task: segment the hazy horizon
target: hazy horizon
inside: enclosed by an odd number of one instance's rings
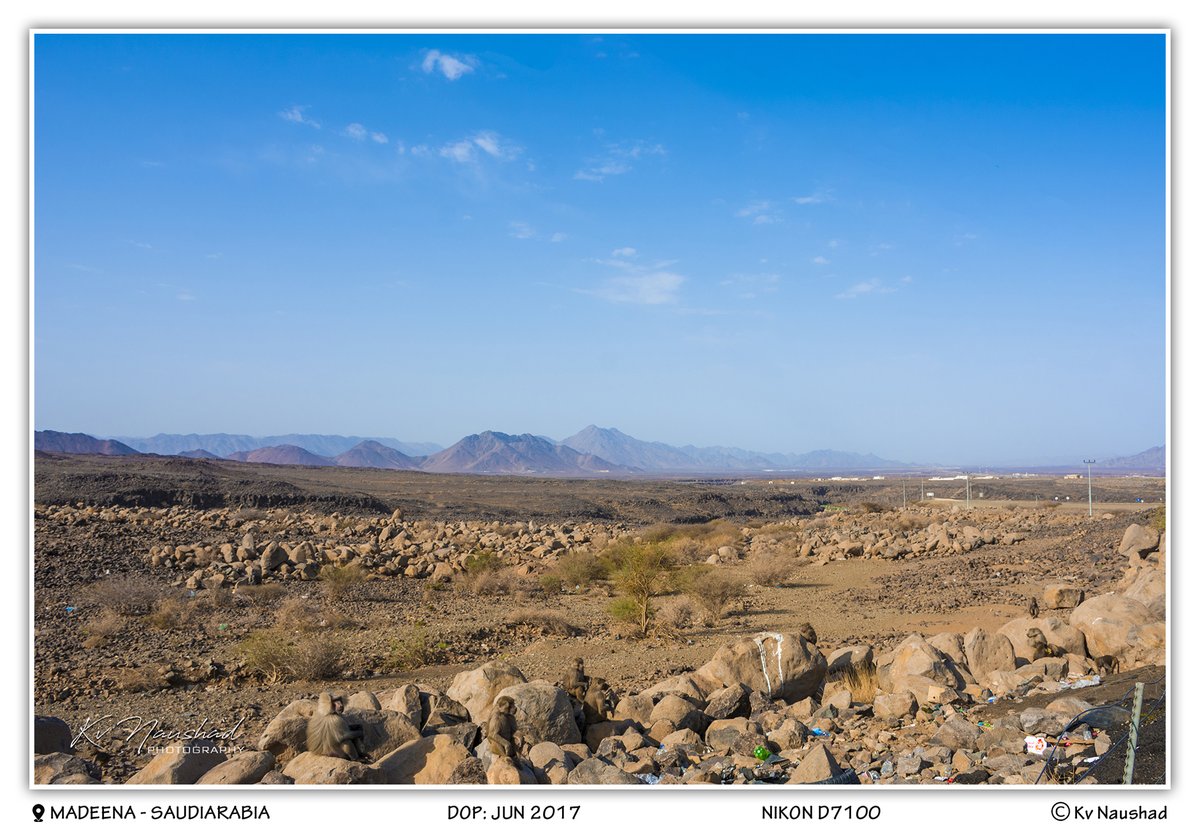
[[[648,441],[788,453],[831,448],[916,463],[1046,464],[1126,456],[1166,442],[1165,35],[61,35],[37,34],[34,46],[34,426],[108,437],[200,432],[361,435],[446,445],[487,429],[562,439],[593,423]]]

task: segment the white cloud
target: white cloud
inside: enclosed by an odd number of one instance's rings
[[[799,205],[813,205],[826,202],[829,198],[827,192],[816,192],[809,195],[794,197],[793,202]]]
[[[683,276],[669,272],[655,272],[649,273],[620,276],[612,278],[593,293],[598,296],[612,302],[648,305],[657,305],[673,303],[678,300],[678,291],[685,280]]]
[[[415,146],[411,147],[410,152],[414,157],[425,158],[431,157],[433,152],[428,145],[420,144]]]
[[[839,239],[830,239],[827,243],[827,247],[834,249],[839,248],[844,242]]]
[[[866,295],[882,295],[894,293],[898,288],[884,283],[878,277],[865,281],[859,282],[847,288],[835,297],[839,299],[851,299]],[[911,277],[906,277],[900,280],[903,285],[911,282]]]
[[[777,214],[773,212],[773,205],[771,201],[759,200],[745,206],[735,212],[736,217],[751,218],[753,224],[770,224],[779,222],[783,219]]]
[[[607,144],[603,153],[586,161],[587,165],[575,173],[574,179],[600,183],[608,177],[626,174],[633,169],[633,162],[649,156],[666,156],[666,149],[660,144],[652,144],[640,140],[631,142]]]
[[[361,123],[350,123],[344,130],[345,135],[357,141],[363,141],[367,136],[369,132]]]
[[[812,263],[820,265],[826,265],[830,263],[829,259],[823,256],[818,255],[812,259]]]
[[[420,66],[425,73],[440,72],[446,79],[454,81],[466,74],[473,72],[478,63],[478,59],[470,55],[464,55],[456,56],[435,50],[428,50]]]
[[[627,258],[635,256],[637,252],[633,247],[622,247],[612,251],[612,256],[622,258]]]
[[[189,291],[183,290],[177,293],[177,299],[182,302],[188,303],[194,301],[196,297]]]
[[[471,163],[480,159],[480,152],[492,158],[507,161],[515,159],[523,152],[522,148],[494,131],[485,130],[477,132],[473,135],[445,145],[438,152],[440,156],[462,163]]]
[[[318,129],[321,127],[321,123],[304,115],[309,106],[294,105],[278,113],[280,117],[287,121],[299,124],[304,124]]]
[[[389,140],[386,134],[377,131],[375,132],[371,132],[370,137],[373,141],[379,144],[387,144]]]
[[[549,240],[553,243],[560,243],[566,240],[568,236],[564,233],[560,232],[555,232],[550,236]]]
[[[398,155],[402,155],[406,152],[406,148],[405,143],[401,140],[397,140],[396,145],[396,150]]]

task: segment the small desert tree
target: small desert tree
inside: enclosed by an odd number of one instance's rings
[[[673,553],[665,543],[635,543],[631,541],[622,541],[609,548],[609,555],[614,567],[612,576],[615,587],[623,594],[613,605],[614,616],[632,621],[637,624],[640,634],[647,635],[653,616],[652,598],[669,588],[674,567]]]

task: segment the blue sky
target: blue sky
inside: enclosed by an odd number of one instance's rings
[[[448,442],[484,428],[565,437],[591,422],[652,440],[789,452],[832,447],[918,462],[1036,464],[1131,453],[1165,440],[1165,174],[1164,37],[1154,35],[601,36],[38,36],[35,45],[35,427],[111,436],[161,432],[341,433]]]

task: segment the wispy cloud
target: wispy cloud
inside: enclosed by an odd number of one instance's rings
[[[308,106],[294,105],[278,113],[278,115],[283,119],[290,122],[307,125],[317,129],[321,129],[321,123],[305,115]]]
[[[177,293],[177,299],[182,302],[188,303],[195,301],[196,297],[188,290],[182,290]]]
[[[631,247],[624,247],[612,250],[612,256],[619,258],[630,258],[636,255],[637,253],[636,249]]]
[[[369,138],[374,142],[380,144],[387,144],[389,140],[386,134],[382,132],[369,130],[363,124],[355,122],[346,126],[343,131],[344,135],[356,141],[362,142]]]
[[[520,146],[490,130],[478,131],[473,135],[442,146],[438,151],[439,156],[461,163],[473,163],[488,157],[504,161],[510,161],[519,157],[523,150]],[[415,147],[412,152],[417,153]]]
[[[819,265],[827,265],[831,263],[829,259],[823,256],[818,255],[811,259],[812,263]]]
[[[911,284],[913,280],[911,276],[904,276],[898,282],[898,286],[888,284],[877,278],[859,282],[847,288],[835,297],[839,299],[852,299],[869,295],[884,295],[897,292],[902,287]]]
[[[477,58],[472,55],[454,55],[447,53],[443,53],[435,49],[426,52],[420,68],[427,74],[438,72],[450,81],[454,81],[465,75],[473,72],[479,63]]]
[[[808,195],[793,197],[792,200],[796,205],[812,205],[824,203],[830,199],[830,194],[826,191],[819,191]]]
[[[585,166],[575,172],[574,179],[600,183],[609,177],[625,174],[633,170],[635,162],[651,156],[666,156],[666,149],[661,144],[638,141],[607,144],[603,153],[585,160]]]
[[[674,304],[678,299],[678,292],[686,278],[676,273],[662,271],[649,273],[624,275],[611,278],[598,288],[590,292],[594,295],[612,302],[646,305]]]
[[[673,260],[658,260],[648,263],[615,259],[595,259],[596,262],[616,269],[619,274],[609,277],[596,287],[577,291],[611,302],[644,305],[665,305],[678,303],[679,292],[686,279],[679,273],[665,269],[673,264]],[[632,248],[621,248],[614,251],[614,255],[624,255],[632,259],[636,253]]]
[[[771,224],[780,222],[782,219],[780,215],[774,211],[774,204],[767,200],[756,200],[734,212],[737,217],[751,219],[753,224]]]

